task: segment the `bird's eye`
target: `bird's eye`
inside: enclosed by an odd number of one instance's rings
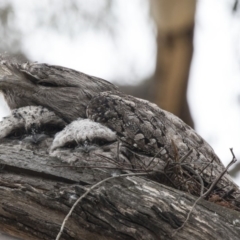
[[[74,140],[73,142],[69,142],[64,145],[64,148],[68,148],[73,149],[78,145]]]
[[[100,138],[96,138],[92,140],[92,143],[100,146],[106,145],[112,143],[106,140],[107,139]]]
[[[25,129],[19,128],[20,129],[15,129],[7,136],[10,138],[20,138],[18,139],[24,138],[22,137],[26,135],[26,133]]]
[[[38,82],[38,86],[39,85],[47,87],[55,87],[58,86],[54,83],[46,82]]]
[[[109,143],[109,142],[103,139],[99,139],[99,142],[98,140],[99,145],[104,145],[108,143]]]

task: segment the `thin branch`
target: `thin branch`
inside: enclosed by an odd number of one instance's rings
[[[179,162],[179,156],[176,144],[175,143],[172,139],[171,142],[173,147],[173,151],[175,156],[175,161],[178,162]]]
[[[128,163],[124,163],[118,162],[114,159],[100,154],[93,153],[93,155],[94,155],[107,159],[107,162],[110,162],[119,166],[120,167],[124,166],[122,165],[126,166],[129,165],[127,166],[132,166],[132,164]]]
[[[119,163],[120,160],[120,142],[118,140],[117,149],[117,159]]]
[[[204,190],[204,185],[201,177],[201,173],[212,163],[213,159],[212,158],[211,162],[210,162],[198,173],[197,174],[195,170],[194,173],[195,174],[196,173],[201,180],[200,180],[202,188],[201,190],[201,194],[199,195],[202,195]],[[193,174],[192,176],[187,179],[178,185],[176,186],[178,187],[184,184],[188,181],[192,179],[194,176]],[[185,164],[184,166],[186,166]]]
[[[184,155],[179,161],[181,163],[182,163],[190,156],[193,151],[193,149],[191,149],[187,152],[188,153]]]
[[[204,184],[202,178],[193,168],[186,165],[183,167],[185,168],[189,171],[196,176],[197,176],[198,179],[201,186],[200,195],[200,196],[203,195],[204,188]]]
[[[207,167],[211,164],[213,163],[214,158],[212,158],[212,159],[208,164],[207,163],[205,167],[203,167],[203,169],[198,173],[201,174],[202,174]]]
[[[104,158],[106,160],[104,161],[110,162],[117,165],[121,166],[119,162],[114,159],[100,154],[94,153],[93,154],[93,155],[103,158],[102,160],[101,158],[101,162]]]
[[[216,179],[212,184],[208,190],[204,195],[204,197],[206,197],[210,194],[212,190],[223,176],[228,170],[230,166],[234,164],[234,162],[235,164],[237,160],[233,152],[233,150],[231,147],[230,150],[232,154],[233,158],[230,163],[229,163],[225,169]]]
[[[191,214],[193,211],[196,205],[200,200],[209,195],[214,187],[228,170],[231,165],[235,163],[236,163],[237,160],[233,152],[233,150],[231,147],[230,150],[233,156],[233,159],[231,161],[223,171],[219,175],[211,185],[207,191],[202,195],[198,198],[197,198],[188,214],[186,219],[182,225],[177,229],[173,232],[172,236],[173,236],[180,230],[185,226],[189,219]]]
[[[95,184],[86,191],[82,196],[78,198],[66,216],[63,221],[59,232],[56,238],[56,240],[59,240],[61,236],[67,221],[71,215],[73,211],[79,202],[85,197],[95,188],[107,181],[111,180],[115,178],[125,177],[132,176],[144,176],[149,174],[152,172],[147,172],[149,173],[134,173],[124,174],[118,175],[103,179],[103,180]]]
[[[146,167],[147,167],[148,170],[149,167],[158,155],[159,154],[165,149],[163,148],[159,150],[154,156]]]
[[[55,167],[53,168],[63,167],[67,167],[71,168],[71,167],[75,169],[76,168],[83,168],[98,169],[111,169],[122,170],[137,171],[143,171],[147,172],[146,171],[145,169],[134,169],[130,168],[118,167],[100,166],[74,166],[60,165],[56,165],[52,166],[52,165],[46,165],[49,166]]]

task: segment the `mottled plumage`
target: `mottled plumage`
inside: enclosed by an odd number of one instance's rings
[[[119,142],[124,146],[134,152],[142,154],[149,157],[153,157],[158,153],[159,160],[163,163],[179,164],[180,158],[184,156],[192,149],[192,152],[184,162],[203,178],[205,187],[209,186],[214,180],[225,168],[208,143],[201,138],[196,132],[177,117],[170,113],[161,109],[156,105],[147,101],[120,93],[116,87],[107,81],[94,77],[69,69],[61,67],[35,63],[15,64],[3,61],[0,66],[0,89],[3,93],[8,103],[11,108],[17,108],[25,106],[43,106],[52,111],[66,122],[71,122],[79,118],[88,118],[94,121],[103,124],[98,126],[98,132],[102,127],[102,132],[110,131],[115,133]],[[76,142],[86,139],[91,139],[92,130],[95,125],[90,121],[78,120],[82,123],[73,123],[65,128],[62,132],[58,134],[53,142],[51,153],[56,156],[67,153],[62,148],[66,147],[70,138]],[[238,187],[231,179],[227,173],[217,185],[219,191],[227,192],[233,189],[234,194],[240,193]],[[80,134],[84,125],[88,126],[89,136],[84,132],[84,137]],[[77,134],[71,133],[76,129]],[[83,143],[79,149],[83,150]],[[107,126],[108,130],[102,125]],[[106,139],[106,135],[102,138]],[[76,146],[73,147],[77,151]]]
[[[77,165],[91,164],[91,165],[112,167],[114,169],[119,163],[123,162],[131,164],[131,154],[126,148],[121,148],[118,155],[118,145],[116,133],[104,126],[89,119],[84,119],[80,118],[74,121],[65,127],[66,123],[52,112],[41,106],[27,106],[12,111],[11,115],[4,118],[0,123],[0,136],[1,142],[6,144],[6,139],[8,143],[14,143],[22,148],[32,150],[36,153],[44,154],[48,153],[50,156],[55,157],[64,162]],[[107,159],[114,159],[118,164],[111,163]]]
[[[116,132],[119,140],[134,151],[143,153],[151,156],[155,156],[159,152],[158,156],[165,161],[177,162],[192,149],[193,151],[189,157],[185,161],[195,170],[200,173],[204,180],[209,183],[213,181],[225,168],[216,154],[210,145],[190,127],[177,117],[170,113],[159,108],[157,105],[144,100],[120,93],[104,92],[95,97],[88,106],[87,113],[87,117],[108,127]],[[228,185],[230,179],[231,183],[229,188],[237,187],[233,182],[227,173],[219,183],[222,187]],[[206,167],[203,172],[200,171]]]
[[[23,133],[24,132],[32,134],[34,130],[36,133],[38,130],[40,131],[48,126],[49,128],[58,126],[58,130],[64,127],[66,124],[63,120],[56,116],[54,113],[43,107],[31,106],[26,106],[28,107],[23,107],[12,111],[11,115],[4,118],[3,121],[0,121],[0,139],[10,135],[14,135],[18,131]]]
[[[86,117],[86,108],[91,99],[99,93],[105,91],[116,91],[117,87],[110,83],[102,79],[95,77],[70,69],[58,66],[53,66],[45,64],[31,63],[25,63],[21,64],[15,63],[11,63],[7,61],[1,61],[0,68],[0,89],[3,93],[6,100],[10,108],[13,109],[28,106],[43,106],[54,112],[68,123],[80,117]]]
[[[67,126],[63,130],[56,134],[51,147],[50,151],[50,155],[57,157],[63,161],[71,163],[75,162],[78,160],[83,161],[83,159],[87,160],[92,158],[94,159],[98,156],[94,156],[91,154],[100,154],[110,158],[116,159],[117,149],[116,144],[117,140],[115,132],[104,126],[98,123],[94,122],[89,119],[79,119],[74,121]]]

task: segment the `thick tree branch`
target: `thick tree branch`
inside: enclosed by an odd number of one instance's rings
[[[183,224],[196,198],[188,194],[154,182],[144,177],[133,176],[115,179],[105,183],[92,191],[77,205],[65,226],[61,239],[193,239],[238,239],[240,234],[239,213],[230,209],[224,208],[213,203],[201,200],[194,209],[186,225],[172,237],[172,233]],[[25,239],[55,239],[60,228],[63,220],[77,199],[86,192],[89,187],[106,178],[111,177],[114,171],[110,169],[86,169],[70,167],[50,167],[58,164],[58,160],[47,156],[34,154],[30,151],[18,150],[19,146],[5,142],[0,145],[0,164],[5,165],[0,175],[0,231]]]

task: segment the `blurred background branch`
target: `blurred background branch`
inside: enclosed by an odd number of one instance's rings
[[[192,0],[171,0],[167,1],[161,0],[151,0],[151,4],[152,14],[156,23],[158,32],[157,37],[157,59],[155,75],[155,102],[161,107],[177,115],[189,125],[193,127],[193,122],[187,102],[187,91],[190,67],[193,53],[193,43],[194,21],[196,1]]]

